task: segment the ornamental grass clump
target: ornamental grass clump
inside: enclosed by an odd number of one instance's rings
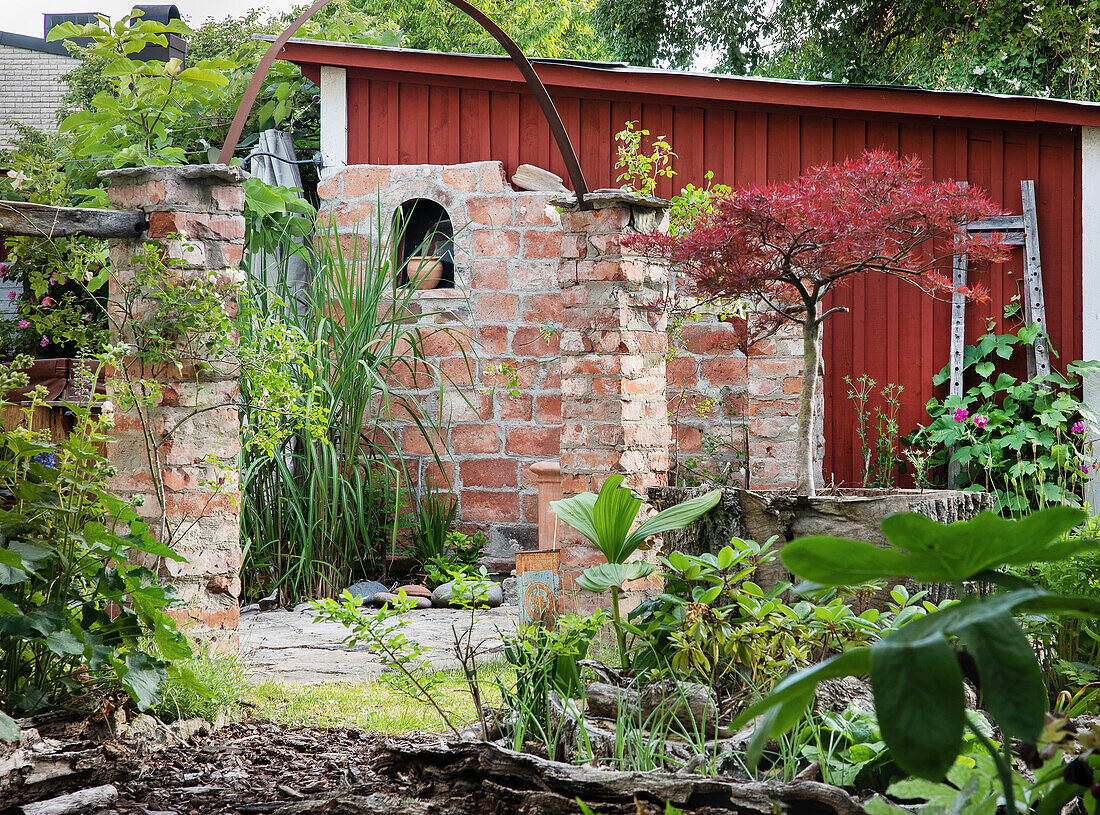
[[[813,461],[814,395],[818,384],[822,323],[844,307],[826,307],[828,292],[857,275],[871,273],[895,276],[930,294],[957,291],[972,299],[983,299],[987,293],[977,286],[954,289],[948,275],[953,254],[967,254],[972,263],[1002,261],[1006,250],[997,234],[968,234],[963,224],[1002,214],[1002,210],[980,189],[955,181],[929,182],[917,158],[901,158],[883,151],[870,151],[855,159],[813,167],[791,182],[741,189],[717,198],[676,234],[648,234],[632,240],[643,251],[666,258],[682,271],[687,295],[710,301],[746,300],[752,304],[747,327],[751,337],[764,336],[789,323],[802,327],[804,364],[800,392],[796,489],[800,495],[814,496]]]

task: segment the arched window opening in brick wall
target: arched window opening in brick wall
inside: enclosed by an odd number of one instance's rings
[[[420,289],[440,289],[455,288],[454,233],[451,220],[446,210],[437,202],[424,198],[415,198],[403,202],[394,215],[394,228],[400,255],[400,284],[407,285],[412,277],[420,279]],[[435,268],[432,258],[438,259],[438,269]],[[422,259],[410,264],[412,258]]]

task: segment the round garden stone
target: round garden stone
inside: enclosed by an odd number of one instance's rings
[[[484,600],[477,605],[492,608],[500,606],[503,600],[502,591],[500,585],[492,581],[472,581],[469,590],[471,596],[484,596]],[[432,605],[436,607],[450,607],[454,598],[454,580],[441,585],[432,592],[431,599]]]
[[[407,584],[399,587],[394,593],[404,591],[407,597],[431,598],[432,591],[425,586],[417,584]]]
[[[376,594],[380,592],[389,592],[388,587],[377,581],[359,581],[346,589],[353,597],[357,597],[362,604],[368,604],[372,602]]]

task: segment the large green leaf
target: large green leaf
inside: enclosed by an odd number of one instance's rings
[[[623,479],[623,474],[613,474],[607,478],[602,486],[592,512],[593,524],[598,537],[597,543],[602,552],[610,563],[622,563],[638,546],[628,547],[627,542],[629,532],[643,501],[630,490],[620,486]]]
[[[719,503],[722,494],[721,490],[713,490],[701,496],[698,496],[663,510],[643,523],[628,536],[627,545],[634,552],[649,536],[683,528],[704,515]]]
[[[643,501],[630,490],[621,486],[623,474],[612,474],[605,481],[598,496],[590,492],[551,502],[551,509],[560,519],[579,531],[599,549],[609,563],[623,563],[652,535],[684,527],[703,515],[717,504],[721,497],[721,490],[716,490],[660,512],[631,532],[631,528]]]
[[[821,536],[800,538],[786,545],[781,552],[783,564],[802,579],[827,586],[841,585],[876,579],[908,577],[925,582],[953,582],[969,580],[979,573],[1005,565],[1065,559],[1076,552],[1098,548],[1094,539],[1062,540],[1062,536],[1084,522],[1087,516],[1084,510],[1068,507],[1051,507],[1021,519],[1005,519],[991,512],[984,512],[972,519],[944,525],[917,513],[902,513],[886,517],[881,527],[891,546],[883,549],[864,542]]]
[[[932,780],[941,780],[957,756],[965,724],[965,701],[961,672],[953,650],[947,640],[939,636],[914,640],[899,636],[892,636],[879,641],[870,648],[872,685],[875,707],[882,735],[895,761],[908,773]]]
[[[11,742],[18,742],[21,737],[21,730],[17,722],[10,716],[0,711],[0,740]]]
[[[632,561],[627,563],[609,563],[592,566],[585,570],[576,580],[577,586],[584,590],[596,593],[601,593],[613,588],[621,587],[624,582],[641,579],[650,575],[656,568],[653,564],[643,561]]]
[[[832,657],[817,664],[803,669],[792,674],[780,681],[767,696],[751,705],[742,712],[730,726],[734,729],[741,728],[770,709],[788,702],[796,702],[805,698],[806,688],[812,690],[823,680],[871,673],[870,648],[857,648]]]
[[[1042,674],[1029,641],[1017,622],[1007,611],[985,619],[973,621],[956,629],[958,635],[976,661],[981,687],[982,703],[1006,735],[1032,744],[1037,741],[1043,726],[1047,700]]]
[[[126,654],[123,665],[117,671],[120,681],[140,710],[147,710],[160,701],[160,692],[162,684],[167,678],[167,671],[160,661],[141,651],[133,651]]]
[[[599,548],[598,533],[592,521],[593,510],[597,497],[594,493],[586,492],[574,496],[550,502],[551,509],[558,518],[584,535],[591,542]]]

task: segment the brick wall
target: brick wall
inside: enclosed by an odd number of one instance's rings
[[[238,460],[239,448],[238,385],[236,368],[225,364],[207,366],[199,374],[185,358],[182,372],[161,375],[159,400],[147,415],[157,440],[157,464],[164,489],[164,512],[174,548],[187,562],[173,562],[159,557],[153,567],[176,588],[185,605],[171,612],[195,637],[221,643],[232,640],[239,619],[240,567]],[[194,165],[177,167],[145,167],[105,171],[100,175],[109,180],[108,195],[115,209],[144,209],[150,222],[146,233],[135,240],[110,240],[110,257],[113,268],[108,309],[116,317],[112,328],[117,338],[126,339],[127,324],[119,325],[119,316],[130,316],[123,305],[120,283],[132,275],[134,251],[142,242],[162,243],[168,256],[185,260],[173,273],[184,279],[213,277],[226,297],[226,312],[235,313],[239,263],[243,253],[244,229],[242,171],[222,165]],[[161,512],[138,414],[118,409],[107,455],[117,472],[108,485],[117,496],[143,499],[139,512],[159,535]]]
[[[455,232],[456,287],[417,293],[424,312],[447,312],[432,319],[450,324],[462,334],[473,370],[471,379],[461,350],[438,333],[426,345],[435,363],[461,383],[466,398],[451,390],[440,391],[428,380],[405,382],[428,411],[442,409],[445,465],[445,475],[458,497],[460,521],[489,529],[491,558],[496,568],[511,570],[515,551],[537,548],[537,492],[529,465],[557,455],[560,435],[560,371],[557,333],[562,311],[556,275],[562,236],[559,213],[548,204],[554,194],[516,191],[507,184],[500,162],[484,162],[450,166],[353,166],[338,171],[320,185],[322,223],[331,219],[342,237],[374,230],[378,203],[387,224],[402,203],[419,197],[435,201],[447,211]],[[437,470],[423,436],[414,425],[403,428],[402,449],[419,481]],[[511,396],[499,377],[486,372],[504,363],[518,372],[520,396]]]
[[[402,450],[419,480],[430,474],[446,478],[458,497],[460,522],[488,529],[492,567],[509,571],[515,551],[537,548],[537,492],[528,467],[536,461],[558,457],[562,441],[560,344],[574,341],[563,321],[563,287],[558,278],[563,255],[576,265],[576,228],[563,248],[562,215],[549,203],[555,194],[516,191],[508,184],[499,161],[455,165],[356,165],[338,170],[320,184],[322,222],[332,220],[344,243],[375,229],[379,203],[386,224],[405,200],[428,198],[446,209],[455,230],[456,287],[417,293],[423,311],[447,313],[431,320],[446,322],[463,332],[474,370],[469,377],[461,351],[438,334],[427,345],[434,362],[464,384],[464,397],[426,382],[404,382],[428,411],[441,409],[446,423],[439,448],[445,459],[444,472],[438,474],[425,439],[414,425],[402,428]],[[673,424],[680,458],[700,453],[707,436],[731,435],[742,450],[746,423],[752,487],[792,486],[798,377],[801,373],[801,339],[793,332],[742,350],[734,326],[710,316],[683,329],[682,354],[669,358],[658,378],[667,377],[666,397],[669,410],[675,411],[677,394],[711,396],[716,404],[708,416],[685,409]],[[491,371],[503,362],[518,371],[519,396],[512,396]],[[717,452],[718,457],[735,458],[735,451]]]
[[[79,61],[70,57],[19,48],[8,45],[0,45],[0,147],[7,146],[15,132],[8,120],[14,119],[42,130],[53,131],[57,126],[57,114],[61,106],[61,100],[67,88],[60,78],[78,65]]]

